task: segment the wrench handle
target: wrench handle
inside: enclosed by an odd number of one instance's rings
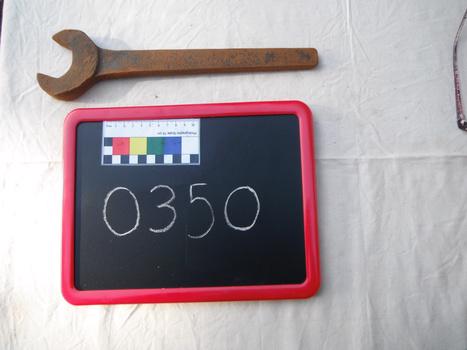
[[[99,62],[96,74],[96,79],[107,79],[125,77],[155,75],[167,75],[215,73],[297,70],[311,69],[318,64],[318,54],[315,48],[266,48],[264,49],[210,49],[166,50],[128,50],[119,51],[99,49]]]

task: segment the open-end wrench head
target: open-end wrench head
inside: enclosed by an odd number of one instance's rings
[[[55,34],[53,38],[58,44],[72,51],[72,64],[65,74],[57,78],[38,73],[37,78],[40,87],[50,95],[61,100],[71,100],[81,95],[91,85],[95,82],[94,77],[97,69],[99,57],[99,49],[84,32],[77,30],[64,30]]]

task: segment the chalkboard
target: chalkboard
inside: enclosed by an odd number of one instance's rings
[[[221,106],[217,108],[220,114],[207,117],[186,115],[181,119],[154,114],[152,119],[145,113],[143,118],[136,113],[130,117],[116,120],[109,118],[83,118],[75,123],[73,229],[70,279],[76,296],[81,292],[137,291],[201,291],[251,288],[291,286],[302,287],[310,278],[310,252],[307,248],[306,221],[304,217],[304,190],[300,120],[297,114],[288,113],[256,115],[250,105],[251,114],[223,115]],[[237,299],[233,293],[230,297],[213,297],[205,299]]]

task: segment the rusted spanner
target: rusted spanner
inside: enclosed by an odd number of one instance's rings
[[[318,55],[315,48],[229,49],[148,50],[125,50],[117,51],[104,49],[97,47],[84,32],[76,30],[64,30],[52,36],[54,40],[62,46],[71,50],[73,55],[71,67],[63,76],[56,78],[38,73],[37,79],[42,89],[55,98],[63,100],[71,100],[78,97],[99,80],[128,77],[155,75],[170,75],[215,73],[298,70],[311,69],[318,64]]]

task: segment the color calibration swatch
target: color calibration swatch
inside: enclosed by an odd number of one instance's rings
[[[200,149],[199,119],[172,119],[167,120],[123,121],[119,121],[103,122],[102,161],[102,165],[200,165]]]

